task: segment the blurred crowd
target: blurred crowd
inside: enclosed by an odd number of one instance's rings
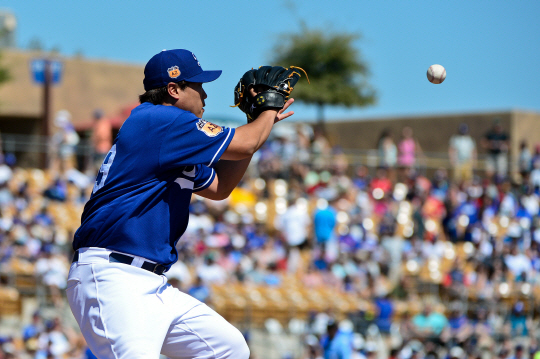
[[[532,152],[524,142],[520,148],[518,174],[509,174],[509,138],[497,120],[478,144],[469,136],[466,124],[461,125],[448,144],[449,168],[423,168],[424,155],[411,127],[403,127],[401,139],[395,139],[391,131],[384,131],[377,142],[378,166],[372,169],[361,163],[350,163],[350,158],[339,146],[331,146],[323,131],[302,124],[278,131],[254,157],[244,179],[228,200],[212,201],[193,196],[188,229],[178,243],[179,261],[166,274],[171,284],[212,306],[214,287],[233,284],[279,287],[292,277],[300,287],[350,293],[371,303],[370,309],[357,307],[344,318],[332,310],[311,313],[301,334],[304,345],[304,358],[457,358],[536,358],[539,325],[535,293],[540,293],[540,148]],[[84,173],[65,163],[71,154],[60,151],[60,164],[51,171],[18,168],[12,155],[4,155],[0,171],[0,278],[4,287],[14,286],[13,273],[25,273],[46,287],[40,308],[48,305],[59,310],[65,305],[63,295],[72,252],[70,242],[92,188],[94,172]],[[38,310],[19,336],[1,336],[0,358],[92,358],[79,334],[60,316],[47,316]],[[97,164],[106,151],[96,149]]]

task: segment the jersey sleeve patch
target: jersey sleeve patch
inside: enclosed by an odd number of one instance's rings
[[[223,132],[223,128],[220,126],[207,121],[200,118],[196,125],[198,130],[199,130],[206,134],[206,135],[210,137],[214,137]]]

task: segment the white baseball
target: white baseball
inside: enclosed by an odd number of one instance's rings
[[[434,84],[439,84],[443,82],[445,80],[446,76],[446,71],[444,67],[440,65],[436,64],[435,64],[431,66],[430,66],[427,72],[427,77],[430,82]]]

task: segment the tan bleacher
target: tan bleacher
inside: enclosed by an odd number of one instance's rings
[[[265,320],[271,318],[276,319],[284,325],[294,318],[306,320],[311,312],[332,311],[338,318],[345,318],[348,313],[356,312],[361,309],[365,311],[373,311],[373,305],[355,294],[339,291],[328,287],[308,288],[297,281],[295,287],[290,284],[290,277],[288,284],[277,287],[236,283],[211,286],[211,303],[214,308],[227,319],[233,322],[249,321],[256,325],[262,326]]]
[[[10,287],[0,286],[0,316],[13,315],[21,315],[22,311],[22,304],[20,294],[16,288]]]
[[[18,292],[25,294],[35,294],[36,291],[37,281],[35,274],[34,264],[24,259],[15,257],[9,261],[7,268],[8,270],[7,276],[13,278],[8,278],[8,281],[11,282]]]
[[[342,319],[353,313],[360,311],[365,312],[370,318],[377,314],[374,302],[361,298],[358,294],[334,290],[326,287],[314,288],[303,287],[300,283],[297,288],[274,287],[237,284],[211,285],[212,306],[229,321],[237,323],[242,322],[250,322],[257,326],[262,326],[266,319],[275,319],[284,325],[294,318],[307,320],[311,312],[330,312],[338,318]],[[411,296],[408,301],[394,300],[394,320],[400,320],[407,313],[410,317],[422,312],[425,303],[423,298],[434,298],[430,296],[422,297]],[[433,311],[448,314],[448,308],[441,302],[431,300]],[[509,304],[514,303],[513,299],[509,297]]]

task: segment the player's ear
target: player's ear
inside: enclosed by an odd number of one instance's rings
[[[175,83],[171,82],[167,84],[167,91],[170,96],[176,100],[178,100],[180,97],[180,92],[182,91],[179,85]]]

